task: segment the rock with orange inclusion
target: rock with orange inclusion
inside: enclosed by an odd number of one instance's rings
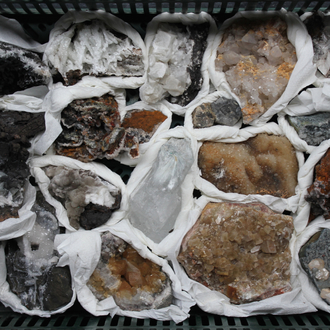
[[[277,197],[288,198],[294,195],[297,182],[298,164],[294,149],[289,141],[286,137],[266,134],[262,133],[243,142],[238,143],[204,142],[199,151],[198,160],[198,165],[201,170],[202,177],[215,185],[218,189],[228,193],[253,194],[269,194]]]
[[[112,296],[119,307],[124,310],[138,311],[152,309],[158,309],[166,307],[170,305],[172,301],[172,296],[171,283],[168,277],[160,268],[160,266],[147,259],[142,258],[135,249],[121,239],[108,232],[102,234],[101,258],[95,270],[87,283],[88,286],[98,300],[102,300]]]
[[[186,271],[189,277],[213,290],[219,291],[229,297],[232,303],[238,304],[261,300],[272,296],[291,291],[290,274],[291,253],[289,247],[289,243],[293,230],[293,221],[292,217],[276,213],[269,209],[266,205],[259,203],[244,204],[236,203],[208,203],[205,207],[197,221],[183,239],[178,259]]]
[[[280,98],[286,87],[297,60],[295,49],[287,37],[287,27],[285,22],[278,17],[269,19],[259,19],[249,20],[245,18],[238,19],[229,27],[225,31],[221,43],[218,48],[215,63],[217,70],[225,73],[226,78],[234,93],[239,97],[242,106],[243,122],[247,124],[259,117],[264,113]]]
[[[310,221],[314,220],[318,216],[323,215],[325,219],[330,219],[330,201],[329,197],[330,189],[330,150],[328,150],[317,165],[315,167],[315,178],[313,183],[308,189],[308,195],[305,196],[306,201],[311,202]]]

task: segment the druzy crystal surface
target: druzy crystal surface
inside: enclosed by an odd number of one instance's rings
[[[62,203],[66,210],[71,226],[77,229],[81,227],[87,230],[101,226],[109,220],[113,212],[120,207],[121,197],[121,193],[119,189],[110,183],[101,179],[95,174],[90,171],[70,169],[63,166],[48,166],[43,169],[50,180],[49,189],[51,195]]]
[[[196,97],[202,85],[203,81],[201,70],[202,60],[207,44],[207,39],[209,27],[208,23],[196,25],[187,25],[179,24],[161,23],[158,27],[157,32],[151,45],[149,53],[149,62],[148,79],[145,85],[141,88],[141,92],[145,101],[149,103],[155,103],[165,97],[169,102],[185,106]]]
[[[181,185],[189,171],[193,163],[193,154],[189,140],[185,139],[170,138],[160,149],[158,155],[149,172],[132,194],[129,199],[129,218],[133,226],[139,229],[147,236],[155,242],[158,243],[173,229],[176,219],[181,209],[181,202],[182,198]]]
[[[37,195],[37,201],[32,209],[37,216],[33,229],[21,237],[7,242],[6,249],[7,280],[11,290],[20,298],[22,305],[29,309],[38,309],[50,311],[55,310],[66,305],[70,302],[72,297],[71,280],[70,272],[68,267],[56,267],[59,258],[54,248],[54,241],[55,235],[60,233],[58,222],[56,218],[54,209],[44,199],[40,191]]]
[[[44,64],[36,53],[27,50],[4,42],[0,42],[0,95],[9,94],[32,87],[42,85],[47,85],[52,77],[48,67]]]
[[[131,39],[125,35],[111,30],[102,20],[93,20],[71,25],[66,31],[51,40],[46,50],[49,62],[62,76],[66,84],[70,85],[75,84],[83,75],[104,76],[142,76],[144,73],[144,67],[142,50],[134,45]]]
[[[247,303],[291,291],[290,274],[291,253],[289,247],[289,243],[293,230],[293,222],[292,217],[276,213],[263,204],[259,203],[244,204],[234,203],[208,203],[195,224],[186,235],[183,240],[178,258],[190,278],[201,283],[209,288],[220,292],[228,296],[233,304]]]
[[[318,232],[311,237],[299,251],[299,257],[301,265],[317,289],[320,294],[321,298],[325,300],[330,305],[330,260],[329,251],[330,229],[323,229],[319,232]]]
[[[198,165],[201,170],[202,177],[215,185],[218,189],[228,193],[253,194],[268,194],[280,197],[287,198],[294,195],[297,182],[298,164],[294,149],[289,141],[286,137],[280,136],[270,135],[263,133],[240,143],[204,142],[199,151],[198,160]]]
[[[308,189],[305,197],[306,201],[311,202],[310,221],[313,220],[318,216],[323,215],[325,219],[330,219],[330,201],[329,197],[330,189],[330,182],[329,178],[330,170],[330,150],[328,150],[319,162],[315,167],[314,180],[312,184]]]
[[[289,41],[287,37],[287,27],[285,22],[279,18],[249,20],[244,17],[235,21],[224,33],[222,41],[217,50],[216,69],[225,73],[225,76],[233,92],[239,97],[242,106],[243,122],[247,124],[259,117],[265,112],[277,101],[284,91],[286,87],[292,71],[297,61],[295,49]]]
[[[142,258],[135,249],[121,239],[113,235],[109,232],[102,233],[101,258],[95,270],[87,283],[88,286],[98,300],[102,300],[112,296],[119,307],[124,310],[131,310],[138,311],[152,309],[157,309],[169,306],[172,301],[172,297],[171,282],[165,273],[161,270],[160,266],[147,259]]]

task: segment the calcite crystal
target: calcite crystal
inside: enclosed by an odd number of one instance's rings
[[[330,138],[330,113],[326,112],[321,112],[323,113],[318,113],[305,116],[286,116],[287,119],[291,126],[293,126],[301,139],[307,142],[307,144],[314,146],[318,146],[322,142]]]
[[[39,56],[35,53],[19,47],[4,42],[0,42],[0,95],[11,94],[17,91],[20,91],[32,87],[42,85],[46,85],[50,82],[51,74],[49,69],[41,60]]]
[[[59,258],[57,253],[54,249],[54,241],[55,235],[60,233],[58,222],[55,216],[55,210],[44,199],[40,191],[37,195],[37,203],[33,206],[32,211],[36,212],[37,217],[33,228],[22,237],[8,241],[5,249],[6,253],[7,278],[11,291],[17,295],[21,301],[22,305],[29,309],[38,309],[50,311],[56,310],[70,303],[73,293],[71,286],[71,277],[69,267],[56,267]]]
[[[148,78],[146,83],[141,89],[141,93],[146,102],[151,103],[155,103],[165,97],[171,103],[177,104],[181,106],[185,106],[195,98],[200,90],[203,80],[201,69],[203,57],[207,44],[207,40],[209,28],[209,24],[205,23],[197,25],[186,25],[180,24],[160,23],[156,34],[150,48]]]
[[[232,303],[237,304],[246,303],[263,299],[290,291],[290,265],[292,257],[289,247],[289,243],[293,230],[293,222],[292,217],[276,213],[263,204],[259,203],[244,204],[234,203],[208,203],[195,224],[186,235],[183,240],[178,258],[190,278],[201,283],[209,288],[220,292],[226,295]]]
[[[192,119],[194,128],[201,128],[210,127],[214,125],[222,125],[233,126],[242,118],[242,114],[241,109],[239,105],[235,100],[221,97],[215,101],[211,103],[204,103],[195,108],[192,114]]]
[[[169,306],[172,301],[172,295],[171,282],[166,274],[161,270],[160,266],[147,259],[142,258],[135,249],[118,237],[114,236],[110,232],[102,233],[101,258],[95,270],[87,283],[88,286],[98,300],[103,300],[112,296],[116,303],[121,309],[126,310],[138,311],[152,309],[158,309]]]
[[[273,18],[255,19],[251,20],[244,18],[238,19],[228,27],[223,36],[222,41],[217,50],[216,69],[224,73],[227,80],[232,90],[239,98],[242,106],[243,122],[247,124],[259,117],[271,107],[280,97],[286,88],[287,84],[297,60],[294,46],[290,43],[287,37],[287,26],[285,22],[277,16]]]
[[[263,133],[240,143],[204,142],[199,151],[198,160],[198,165],[201,170],[202,177],[215,185],[218,189],[228,193],[251,194],[269,194],[277,197],[288,198],[295,195],[295,189],[297,182],[298,164],[294,149],[287,138],[282,136],[270,135]]]
[[[318,216],[323,215],[325,219],[330,219],[330,201],[329,197],[330,189],[329,171],[330,161],[330,150],[328,150],[315,167],[314,181],[307,191],[307,195],[305,197],[306,201],[310,202],[311,204],[310,218],[309,219],[310,221],[314,220]]]
[[[193,163],[193,153],[191,148],[190,141],[186,139],[170,138],[160,149],[156,159],[151,169],[141,183],[130,196],[129,201],[129,218],[133,226],[139,229],[147,236],[158,244],[173,229],[176,219],[181,209],[181,202],[182,198],[181,185],[189,171]]]
[[[48,166],[43,169],[50,180],[49,189],[51,195],[62,203],[66,210],[71,226],[77,229],[81,227],[88,230],[101,226],[109,220],[113,212],[120,207],[121,197],[121,193],[119,189],[110,183],[101,179],[95,174],[90,171],[70,169],[63,166]]]
[[[330,229],[322,229],[322,230],[313,235],[306,244],[300,248],[299,255],[299,259],[302,267],[305,271],[317,289],[320,294],[321,298],[325,300],[330,305],[330,260],[329,251]]]
[[[49,64],[59,72],[67,85],[73,85],[85,75],[102,76],[121,76],[126,77],[143,76],[144,72],[144,67],[142,50],[133,44],[132,40],[128,36],[110,29],[105,22],[96,19],[80,23],[72,24],[67,30],[50,40],[49,44],[45,52],[48,57]]]

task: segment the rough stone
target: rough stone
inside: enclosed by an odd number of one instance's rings
[[[226,295],[232,303],[237,304],[246,303],[263,299],[290,291],[290,273],[291,253],[289,247],[289,243],[293,230],[293,221],[292,217],[276,213],[263,204],[259,203],[244,204],[234,203],[208,203],[195,224],[186,235],[183,240],[178,258],[190,278],[201,283],[209,288],[220,292]]]
[[[210,103],[203,103],[195,108],[192,114],[192,120],[194,129],[195,128],[205,128],[213,126],[215,121],[215,116],[212,110]]]
[[[265,112],[277,101],[284,91],[297,60],[295,50],[293,46],[289,41],[287,37],[287,27],[285,22],[278,17],[269,19],[257,19],[251,20],[244,18],[236,20],[224,33],[222,41],[217,50],[216,69],[225,73],[226,78],[232,90],[239,98],[242,106],[243,122],[247,124],[259,117]]]
[[[87,284],[98,300],[102,300],[112,296],[119,307],[124,310],[138,311],[152,309],[157,309],[169,306],[172,301],[172,296],[171,283],[167,275],[161,269],[161,267],[147,259],[142,258],[137,251],[121,239],[108,232],[102,234],[101,258],[97,266]]]
[[[293,126],[301,139],[307,142],[307,144],[314,146],[318,146],[322,142],[325,140],[330,139],[330,113],[326,112],[318,113],[306,116],[296,116],[298,117],[288,116],[286,117],[291,126]]]
[[[281,136],[269,135],[264,133],[258,135],[243,142],[238,143],[204,142],[199,151],[198,160],[198,165],[201,170],[202,177],[215,185],[218,189],[228,193],[251,194],[269,194],[278,197],[287,198],[294,195],[297,182],[298,164],[294,149],[286,137]]]
[[[218,124],[222,125],[233,126],[242,118],[242,114],[241,109],[239,105],[235,100],[231,99],[223,98],[219,98],[219,99],[212,103],[211,102],[211,107],[213,112],[215,115],[215,123]]]
[[[42,85],[46,85],[50,82],[51,74],[49,68],[42,62],[39,56],[35,53],[13,45],[4,42],[0,42],[0,95],[11,94],[17,91],[23,90],[32,87]]]
[[[301,265],[316,288],[320,294],[321,298],[325,300],[330,305],[330,298],[329,294],[330,288],[330,280],[329,276],[330,266],[329,239],[330,240],[330,229],[322,229],[322,230],[313,235],[301,248],[299,252],[299,258]]]

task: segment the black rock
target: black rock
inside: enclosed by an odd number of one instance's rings
[[[229,99],[222,97],[215,101],[216,102],[211,103],[211,107],[213,112],[215,116],[215,124],[231,126],[233,126],[242,118],[242,114],[241,109],[238,103],[233,99]]]

